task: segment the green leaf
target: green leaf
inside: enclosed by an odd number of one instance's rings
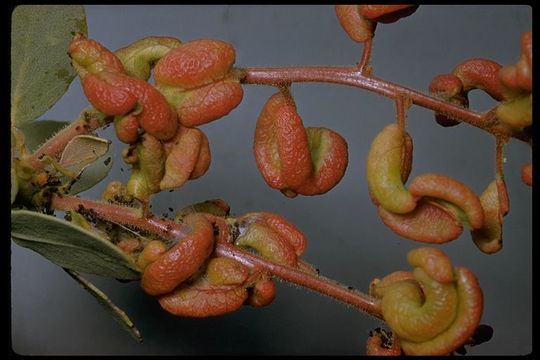
[[[11,235],[14,241],[19,245],[33,250],[59,266],[77,271],[121,279],[134,280],[140,277],[139,269],[131,258],[106,239],[101,238],[93,233],[64,220],[48,215],[26,210],[12,210],[11,215]]]
[[[51,137],[65,126],[69,125],[69,122],[61,121],[45,120],[41,120],[30,123],[24,124],[18,128],[24,133],[25,139],[25,143],[29,151],[32,152],[38,149],[38,147]]]
[[[71,187],[69,191],[70,194],[76,194],[91,188],[105,178],[108,174],[112,167],[113,163],[112,157],[108,151],[107,153],[86,167],[83,171],[80,177]]]
[[[20,125],[34,120],[54,105],[67,90],[75,76],[75,72],[70,63],[70,58],[66,53],[74,32],[87,33],[86,19],[83,5],[18,5],[12,14],[11,51],[11,124]]]
[[[97,299],[98,303],[108,310],[115,320],[120,323],[125,330],[128,331],[133,338],[141,344],[143,340],[139,331],[131,320],[124,311],[117,306],[110,300],[106,294],[89,281],[78,274],[77,272],[64,268],[64,270],[86,290]]]

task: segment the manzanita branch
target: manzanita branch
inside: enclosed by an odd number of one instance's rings
[[[79,118],[72,122],[49,139],[36,150],[33,153],[28,159],[28,163],[36,170],[41,169],[44,165],[40,160],[46,156],[55,157],[63,151],[66,146],[75,136],[89,134],[109,122],[105,119],[93,109],[90,107],[81,112]]]
[[[180,224],[167,220],[158,220],[151,217],[144,217],[142,209],[133,208],[80,198],[72,196],[67,196],[53,195],[51,201],[51,208],[63,211],[75,211],[86,210],[97,217],[105,220],[135,227],[169,239],[178,239],[183,237],[189,233],[189,229],[183,228]]]
[[[383,319],[380,308],[380,302],[376,299],[357,291],[350,290],[338,283],[319,275],[315,276],[288,266],[271,263],[253,254],[247,252],[225,243],[218,243],[215,250],[218,255],[232,258],[249,267],[259,267],[284,280],[291,283],[302,286],[353,306],[364,312],[377,318]]]
[[[340,284],[324,277],[299,270],[289,266],[276,264],[224,242],[218,242],[215,246],[215,252],[220,256],[231,258],[249,267],[255,267],[263,270],[285,281],[302,286],[353,306],[362,311],[377,318],[382,319],[380,307],[380,301],[360,292],[351,290]],[[104,220],[118,223],[151,232],[168,239],[176,240],[185,236],[190,231],[184,225],[168,220],[143,217],[141,212],[125,207],[86,199],[82,199],[72,196],[65,196],[53,195],[50,206],[54,209],[64,211],[79,211],[85,209],[92,212],[95,216]]]
[[[450,77],[440,75],[430,86],[430,95],[372,76],[371,59],[374,31],[378,23],[390,23],[415,12],[418,5],[337,5],[336,14],[347,35],[364,46],[358,63],[348,67],[309,66],[274,68],[235,68],[235,50],[229,42],[207,39],[184,42],[170,37],[147,37],[114,53],[81,34],[76,34],[67,50],[92,106],[83,111],[78,119],[52,137],[29,157],[25,151],[20,176],[37,207],[71,212],[99,225],[96,219],[153,234],[151,241],[114,235],[111,239],[124,252],[135,256],[143,290],[150,295],[157,296],[162,308],[178,316],[206,316],[228,314],[244,304],[263,307],[273,300],[275,292],[272,276],[339,300],[388,323],[396,333],[395,351],[413,354],[448,354],[469,340],[481,319],[484,298],[475,276],[467,268],[453,267],[442,251],[425,247],[409,253],[408,262],[415,267],[412,273],[397,272],[371,282],[369,296],[320,275],[299,258],[305,248],[305,238],[293,225],[271,213],[249,213],[237,219],[228,216],[230,208],[217,205],[226,215],[192,209],[174,221],[158,218],[148,210],[151,194],[174,188],[203,175],[211,164],[207,137],[195,127],[224,117],[243,100],[242,84],[272,85],[281,89],[266,104],[257,122],[254,147],[257,164],[269,185],[289,196],[323,194],[341,180],[348,162],[347,144],[340,135],[327,128],[304,128],[288,88],[296,82],[321,82],[357,87],[395,100],[397,124],[388,125],[374,141],[369,153],[367,168],[370,195],[384,223],[401,236],[420,241],[440,243],[459,237],[465,222],[472,228],[474,242],[486,253],[501,248],[502,218],[508,211],[508,197],[503,172],[503,145],[512,137],[532,145],[532,33],[522,38],[523,55],[518,65],[501,70],[501,66],[487,59],[469,59],[455,68]],[[405,188],[412,161],[412,140],[406,132],[406,110],[414,104],[431,110],[448,120],[447,127],[463,121],[496,137],[496,179],[479,199],[467,186],[447,176],[429,173],[418,176]],[[59,180],[42,169],[55,160],[75,136],[89,133],[113,121],[118,139],[131,146],[122,154],[125,162],[132,165],[132,174],[126,186],[114,181],[103,194],[103,202],[65,195],[65,187],[54,187]],[[467,91],[481,88],[502,104],[482,114],[468,109]],[[457,85],[461,102],[446,95],[447,85]],[[77,181],[76,176],[54,166],[57,171]],[[147,83],[153,66],[155,86]],[[170,249],[162,240],[175,243]],[[525,174],[528,184],[532,175]],[[243,249],[252,248],[256,254]]]
[[[394,99],[401,95],[409,98],[413,104],[444,114],[450,118],[462,121],[497,136],[507,135],[528,143],[531,137],[527,132],[514,132],[495,121],[495,108],[484,113],[479,113],[450,103],[437,98],[379,78],[365,75],[356,67],[300,66],[302,67],[290,67],[274,68],[268,67],[246,68],[242,69],[244,76],[241,81],[245,84],[270,85],[275,86],[298,82],[319,82],[346,85],[360,88]]]

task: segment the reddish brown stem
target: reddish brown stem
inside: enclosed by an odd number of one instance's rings
[[[369,75],[371,71],[369,64],[371,57],[373,42],[373,38],[369,38],[371,39],[366,40],[363,45],[363,50],[360,62],[358,64],[358,70],[361,74],[365,75]]]
[[[218,243],[215,250],[218,255],[231,258],[249,267],[256,268],[261,268],[273,275],[288,282],[305,287],[309,289],[323,294],[353,306],[377,318],[382,319],[380,301],[376,299],[357,291],[349,290],[342,285],[324,277],[317,275],[312,275],[294,268],[269,262],[255,255],[240,249],[228,243]]]
[[[396,99],[396,108],[397,122],[399,126],[402,130],[405,130],[406,124],[406,107],[408,107],[407,101],[405,97],[401,95],[398,95]]]
[[[80,117],[61,130],[47,141],[35,151],[28,159],[29,164],[36,170],[43,168],[43,163],[39,160],[46,155],[53,157],[55,157],[63,151],[66,146],[75,136],[89,134],[104,125],[104,121],[93,115],[91,111],[83,111]]]
[[[504,157],[503,150],[506,139],[501,139],[500,137],[496,137],[496,183],[498,195],[500,211],[503,216],[507,214],[509,210],[509,204],[508,193],[504,179],[504,165],[503,167]]]
[[[53,195],[51,201],[51,208],[63,211],[79,211],[81,208],[104,220],[135,227],[147,231],[152,232],[160,236],[170,239],[177,239],[185,237],[190,231],[190,230],[177,223],[167,220],[160,220],[150,217],[144,217],[142,209],[131,208],[85,199],[78,198],[73,196],[65,196]]]
[[[371,76],[365,75],[356,67],[301,66],[303,67],[257,68],[246,68],[242,69],[243,74],[242,83],[247,84],[267,85],[278,86],[284,83],[305,82],[320,82],[346,85],[360,88],[394,99],[401,95],[410,99],[413,104],[438,112],[443,113],[449,117],[469,124],[495,135],[505,134],[528,143],[530,135],[526,133],[511,133],[503,126],[492,120],[494,109],[484,113],[479,113],[447,102],[439,99],[391,82]]]
[[[503,148],[506,141],[505,139],[501,139],[497,137],[496,140],[496,176],[499,177],[504,178],[503,164],[504,160]]]
[[[249,267],[261,269],[285,281],[305,287],[353,306],[362,311],[377,318],[382,319],[380,301],[360,292],[349,290],[344,286],[324,277],[306,272],[287,266],[275,264],[248,252],[227,243],[220,242],[216,244],[215,250],[218,255],[234,259]],[[121,206],[68,196],[53,195],[51,201],[51,208],[64,211],[85,209],[100,219],[134,227],[151,232],[168,239],[179,240],[191,231],[181,224],[172,221],[141,217],[142,212]]]

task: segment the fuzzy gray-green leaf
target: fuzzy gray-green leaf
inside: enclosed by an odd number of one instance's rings
[[[83,5],[18,5],[12,13],[11,46],[11,120],[13,124],[20,125],[35,120],[56,103],[61,96],[65,93],[75,76],[75,72],[72,68],[69,57],[66,53],[74,32],[86,33],[87,29],[85,13]]]
[[[101,238],[93,233],[64,220],[52,216],[25,210],[12,210],[11,215],[11,236],[18,245],[32,249],[57,265],[76,271],[123,279],[134,280],[139,278],[140,274],[134,261],[127,255],[106,239]]]

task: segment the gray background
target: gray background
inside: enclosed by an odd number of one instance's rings
[[[306,354],[363,355],[367,333],[381,324],[364,314],[325,297],[280,282],[276,301],[264,309],[245,307],[230,315],[202,320],[175,317],[162,310],[155,299],[144,294],[137,282],[128,284],[94,276],[88,276],[131,316],[145,338],[142,346],[134,342],[84,290],[56,266],[35,253],[12,244],[12,347],[19,354],[276,354]],[[227,117],[202,127],[211,143],[212,165],[206,176],[175,191],[156,196],[152,207],[158,214],[211,198],[226,198],[235,214],[251,211],[271,211],[280,213],[304,231],[310,241],[304,259],[318,266],[324,275],[364,291],[372,278],[405,268],[407,251],[423,245],[395,235],[382,224],[368,196],[364,170],[368,147],[378,132],[395,118],[393,101],[356,88],[314,83],[293,85],[293,93],[305,126],[327,126],[343,135],[349,143],[349,167],[341,183],[324,196],[289,199],[265,185],[252,156],[252,139],[256,119],[263,104],[275,90],[266,86],[246,86],[242,104]],[[237,66],[350,65],[358,60],[362,47],[349,40],[339,25],[332,6],[86,6],[90,36],[113,50],[149,35],[170,35],[185,41],[205,37],[229,41],[237,48]],[[413,16],[377,28],[372,62],[376,76],[424,91],[434,75],[446,73],[465,58],[486,57],[505,65],[515,63],[520,53],[519,34],[532,28],[532,8],[525,6],[421,6]],[[472,268],[480,281],[486,298],[482,322],[495,328],[492,341],[470,350],[469,354],[525,354],[532,351],[532,190],[520,182],[520,167],[532,159],[528,145],[514,140],[506,146],[506,177],[511,202],[509,215],[504,219],[504,250],[488,257],[476,248],[466,230],[458,240],[440,246],[456,264]],[[468,184],[479,194],[494,176],[494,142],[491,136],[467,125],[444,129],[435,123],[432,112],[413,106],[408,113],[408,129],[414,140],[414,167],[410,178],[426,172],[442,172]],[[77,80],[66,94],[43,119],[72,120],[87,104]],[[471,93],[472,108],[486,111],[495,103],[479,91]],[[127,180],[119,154],[123,146],[115,142],[116,164],[108,179]],[[82,195],[97,199],[105,183]],[[110,128],[101,134],[112,139],[113,133]]]

